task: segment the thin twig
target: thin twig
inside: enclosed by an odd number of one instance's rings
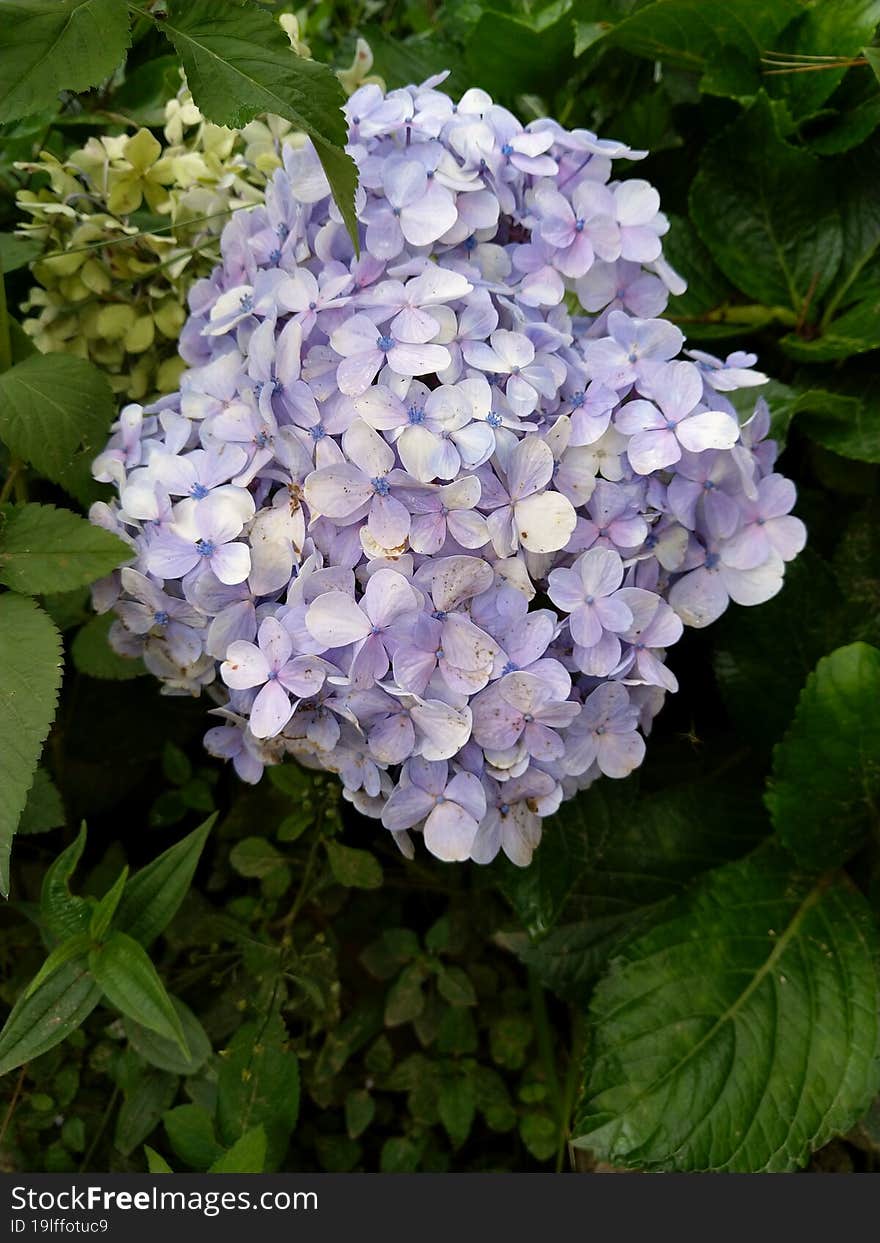
[[[22,1090],[27,1068],[27,1063],[25,1063],[20,1070],[13,1094],[3,1120],[2,1126],[0,1126],[0,1146],[2,1146],[6,1136],[7,1131],[13,1116]]]

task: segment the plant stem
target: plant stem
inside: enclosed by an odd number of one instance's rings
[[[0,1146],[2,1146],[6,1136],[7,1131],[13,1116],[22,1090],[27,1068],[27,1062],[21,1067],[12,1097],[3,1120],[2,1126],[0,1126]]]
[[[79,1173],[86,1172],[90,1161],[105,1130],[120,1093],[118,1086],[113,1090],[94,1137],[79,1167]]]
[[[552,1099],[554,1111],[562,1129],[567,1129],[567,1122],[563,1116],[563,1099],[555,1063],[553,1034],[546,1005],[545,992],[539,980],[533,972],[529,972],[528,987],[540,1058]]]
[[[565,1154],[569,1141],[571,1117],[574,1106],[574,1102],[580,1079],[581,1062],[583,1051],[583,1026],[581,1016],[577,1010],[571,1009],[571,1045],[568,1064],[563,1091],[561,1124],[555,1169],[557,1173],[562,1172]]]

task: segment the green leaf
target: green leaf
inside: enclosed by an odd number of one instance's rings
[[[91,461],[104,444],[115,407],[113,394],[103,374],[90,363],[69,354],[32,354],[0,376],[0,437],[13,453],[29,462],[34,468],[78,499],[88,496],[92,487],[90,476]]]
[[[311,137],[353,240],[357,240],[354,200],[357,176],[353,160],[342,150],[348,138],[342,108],[346,98],[336,75],[325,65],[296,56],[275,17],[249,0],[220,6],[210,0],[172,0],[160,27],[177,49],[196,104],[211,121],[237,129],[264,111],[287,118]]]
[[[139,1073],[133,1085],[126,1089],[123,1102],[117,1116],[114,1138],[114,1147],[127,1157],[149,1137],[171,1105],[176,1095],[179,1083],[177,1076],[147,1067]]]
[[[788,727],[804,683],[817,661],[849,637],[850,621],[837,578],[826,562],[809,547],[787,567],[782,592],[759,608],[724,616],[714,628],[714,668],[726,706],[744,741],[769,753]]]
[[[558,86],[569,65],[573,70],[572,0],[555,0],[532,13],[505,13],[484,9],[467,43],[466,63],[471,79],[500,100],[511,103],[516,96],[529,92],[545,93]]]
[[[147,1160],[148,1172],[151,1174],[169,1174],[174,1173],[172,1169],[161,1155],[149,1146],[145,1145],[144,1150]]]
[[[861,51],[878,80],[880,80],[880,48],[870,47],[864,47]]]
[[[284,859],[275,846],[265,838],[253,836],[243,839],[235,844],[230,853],[230,865],[239,875],[249,878],[265,878],[284,865]]]
[[[367,1130],[375,1115],[376,1105],[373,1096],[365,1089],[354,1089],[345,1096],[345,1114],[346,1128],[349,1138],[355,1140]]]
[[[41,919],[51,937],[60,940],[88,929],[91,916],[89,905],[86,900],[70,892],[69,883],[82,855],[86,842],[86,828],[83,824],[76,838],[48,867],[43,879],[40,904]]]
[[[208,1168],[208,1173],[239,1174],[257,1174],[264,1172],[267,1149],[267,1140],[265,1131],[261,1124],[245,1133],[220,1157]]]
[[[101,941],[109,929],[119,903],[128,878],[129,868],[125,866],[114,884],[108,891],[93,907],[90,919],[89,932],[94,941]]]
[[[519,1125],[519,1132],[524,1144],[531,1155],[538,1161],[548,1161],[555,1153],[559,1142],[558,1127],[550,1115],[542,1111],[530,1111],[521,1117]]]
[[[60,90],[81,91],[89,89],[114,72],[130,43],[127,7],[121,0],[5,0],[0,38],[0,122],[6,122],[44,110],[54,103]]]
[[[24,594],[67,591],[86,585],[107,574],[132,556],[132,549],[116,536],[67,509],[57,509],[53,506],[33,503],[7,509],[5,521],[0,524],[0,583]]]
[[[718,266],[739,289],[768,307],[785,306],[806,318],[833,282],[842,256],[843,242],[837,211],[835,183],[820,160],[805,151],[794,148],[778,136],[771,104],[762,94],[750,108],[706,147],[689,195],[691,218]]]
[[[171,1146],[177,1157],[192,1169],[204,1171],[223,1155],[223,1149],[216,1139],[213,1121],[206,1109],[193,1104],[186,1104],[170,1110],[163,1115],[163,1123]]]
[[[820,660],[802,692],[790,731],[774,751],[773,772],[766,801],[779,837],[803,866],[819,869],[840,864],[859,847],[870,827],[876,824],[880,774],[880,650],[865,643],[853,643]]]
[[[472,982],[464,969],[458,966],[441,966],[438,975],[438,990],[440,994],[450,1005],[459,1006],[471,1006],[477,1004],[477,997]]]
[[[772,846],[711,874],[695,894],[678,904],[662,924],[623,948],[596,990],[591,1007],[586,1080],[573,1131],[574,1143],[617,1165],[653,1170],[748,1172],[779,1172],[802,1166],[812,1150],[852,1125],[866,1109],[879,1085],[877,935],[866,901],[844,881],[816,880],[793,872],[785,853]]]
[[[707,93],[737,97],[754,95],[760,85],[760,57],[764,49],[775,46],[775,37],[801,10],[796,0],[775,0],[771,5],[765,0],[658,0],[644,6],[615,26],[606,40],[632,53],[684,70],[700,74],[700,89]]]
[[[123,1019],[126,1035],[132,1047],[145,1061],[158,1068],[180,1075],[193,1075],[199,1071],[211,1055],[211,1043],[201,1023],[189,1008],[179,999],[170,994],[170,999],[180,1021],[190,1054],[185,1057],[176,1043],[159,1035],[130,1018]]]
[[[34,782],[27,796],[27,801],[18,826],[18,835],[25,835],[43,833],[65,824],[65,814],[62,800],[59,792],[51,777],[45,768],[39,767],[34,774]]]
[[[382,868],[375,856],[364,850],[348,847],[333,841],[327,841],[325,845],[331,870],[336,881],[345,887],[365,889],[381,888],[383,881]]]
[[[8,593],[0,596],[0,893],[7,897],[9,890],[9,863],[12,839],[25,806],[44,742],[54,717],[62,670],[61,641],[57,630],[46,614],[31,600]]]
[[[114,931],[103,945],[91,951],[88,960],[90,969],[108,1002],[122,1013],[163,1037],[175,1041],[186,1056],[188,1052],[181,1022],[153,965],[142,946],[126,933]]]
[[[87,933],[76,933],[55,947],[25,990],[24,995],[25,1000],[31,997],[54,973],[75,960],[84,958],[90,947],[92,939]]]
[[[117,913],[117,926],[145,946],[149,946],[170,922],[188,892],[197,864],[208,836],[216,820],[214,813],[199,827],[132,876],[127,885]]]
[[[33,261],[43,250],[43,244],[38,240],[22,237],[8,233],[0,233],[0,274],[5,274],[17,270]]]
[[[856,302],[827,324],[818,336],[805,339],[795,334],[786,334],[780,343],[784,351],[792,358],[812,363],[842,359],[869,352],[880,347],[880,290],[875,289],[871,294]]]
[[[51,976],[32,997],[18,999],[0,1034],[0,1076],[54,1047],[79,1028],[101,999],[101,990],[87,969],[87,960],[83,958],[77,962],[66,964]]]
[[[454,1148],[460,1147],[467,1139],[472,1127],[476,1110],[476,1095],[473,1080],[468,1076],[459,1074],[454,1077],[448,1078],[441,1083],[437,1103],[439,1116]]]
[[[276,1015],[259,1023],[248,1023],[239,1028],[221,1060],[218,1082],[217,1113],[218,1134],[223,1143],[229,1145],[255,1126],[263,1125],[267,1138],[266,1169],[276,1169],[282,1160],[298,1116],[300,1091],[299,1063],[295,1054],[286,1048],[287,1038],[283,1022]]]
[[[876,0],[837,0],[832,4],[815,4],[800,16],[773,45],[774,50],[785,53],[794,53],[806,58],[829,55],[843,59],[856,56],[864,43],[869,42],[880,20],[880,3]],[[839,85],[848,69],[823,67],[820,71],[773,75],[773,93],[784,99],[793,117],[798,118],[817,112]]]
[[[839,393],[830,393],[823,390],[812,390],[798,399],[797,408],[799,412],[798,425],[807,436],[840,456],[867,462],[880,462],[880,406],[867,395],[864,399]]]
[[[749,851],[766,831],[766,818],[747,781],[700,779],[638,797],[635,781],[605,781],[578,795],[545,824],[542,841],[529,869],[502,868],[501,886],[528,931],[503,938],[546,987],[574,1001],[585,1001],[594,978],[624,942],[663,916],[667,904],[701,873]]]
[[[128,681],[144,676],[147,671],[141,660],[119,654],[109,644],[109,631],[115,619],[113,614],[109,613],[91,618],[77,631],[70,648],[72,662],[78,672],[90,677],[106,681]]]
[[[727,303],[734,291],[730,283],[719,269],[690,222],[684,217],[670,216],[670,230],[663,240],[663,256],[688,283],[687,291],[671,300],[666,317],[679,324],[687,335],[701,335],[706,328],[714,334],[720,326],[733,333],[742,333],[742,324],[723,325],[715,321],[707,322],[709,316]]]
[[[420,962],[415,962],[405,967],[387,994],[385,1002],[384,1019],[386,1026],[392,1027],[411,1022],[420,1016],[424,1008],[425,998],[423,987],[426,976],[426,967]]]

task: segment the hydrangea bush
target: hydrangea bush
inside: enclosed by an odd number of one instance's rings
[[[758,605],[776,594],[805,537],[792,484],[777,472],[765,401],[741,422],[730,394],[762,384],[754,355],[685,351],[682,331],[658,316],[683,284],[661,255],[667,222],[652,186],[614,170],[646,153],[543,118],[525,126],[479,89],[453,102],[438,77],[386,95],[375,83],[362,87],[348,100],[349,149],[359,168],[360,253],[355,253],[311,144],[285,147],[262,204],[232,217],[222,233],[222,265],[192,287],[179,347],[187,367],[173,396],[124,409],[94,475],[116,486],[116,499],[93,507],[93,520],[129,541],[133,561],[95,590],[97,607],[118,612],[111,635],[119,652],[141,656],[170,694],[207,694],[217,718],[204,743],[250,783],[286,755],[340,775],[345,795],[363,814],[379,819],[407,855],[414,830],[437,858],[487,863],[502,850],[515,864],[527,865],[540,838],[542,818],[600,776],[623,778],[641,764],[652,720],[677,682],[666,658],[687,626],[706,627],[733,602]]]

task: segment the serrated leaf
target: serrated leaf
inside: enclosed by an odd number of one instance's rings
[[[216,814],[212,814],[203,824],[132,876],[128,882],[117,912],[116,925],[144,946],[149,946],[170,922],[188,892],[198,862],[208,836],[216,820]]]
[[[79,962],[69,963],[54,973],[34,995],[17,1001],[0,1034],[0,1076],[49,1050],[62,1041],[82,1024],[101,999],[101,989],[88,971],[86,959],[82,958]]]
[[[116,618],[110,613],[90,618],[77,632],[71,645],[70,652],[74,666],[81,674],[104,681],[128,681],[144,676],[147,672],[142,660],[118,654],[109,644],[109,631]]]
[[[44,742],[53,721],[61,678],[62,664],[60,635],[48,616],[32,601],[10,593],[0,596],[0,892],[5,897],[9,891],[9,863],[12,840],[25,805]]]
[[[36,594],[68,591],[86,585],[107,574],[132,556],[132,549],[116,536],[69,510],[31,503],[8,509],[0,526],[0,583],[24,594]]]
[[[51,938],[59,940],[88,929],[91,916],[89,905],[84,898],[70,893],[70,880],[79,862],[86,844],[86,829],[83,825],[74,841],[67,846],[48,867],[43,879],[40,904],[40,917]]]
[[[380,888],[383,882],[382,868],[375,856],[364,850],[348,847],[334,841],[327,841],[325,845],[331,870],[336,881],[347,888],[372,889]]]
[[[880,650],[865,643],[855,643],[838,649],[820,661],[802,691],[790,730],[774,751],[772,776],[766,798],[771,817],[782,841],[803,866],[820,869],[840,864],[859,847],[870,827],[875,823],[880,786]]]
[[[638,797],[636,781],[598,783],[569,802],[544,827],[542,842],[529,869],[501,868],[501,886],[528,931],[503,937],[504,942],[533,970],[544,985],[570,1000],[584,1001],[595,978],[621,944],[663,916],[667,904],[701,873],[749,851],[768,829],[760,803],[746,781],[697,780]]]
[[[213,122],[237,129],[264,111],[287,118],[312,139],[352,238],[358,244],[353,202],[358,177],[352,159],[342,150],[348,138],[342,109],[346,98],[336,75],[325,65],[296,56],[275,17],[248,0],[220,7],[208,0],[172,0],[160,27],[179,53],[195,103]]]
[[[259,1023],[248,1023],[239,1028],[221,1059],[218,1082],[217,1123],[219,1136],[223,1143],[231,1144],[254,1126],[263,1125],[267,1138],[266,1170],[276,1169],[282,1160],[299,1112],[300,1081],[297,1055],[286,1048],[287,1037],[283,1022],[276,1016]]]
[[[211,1055],[211,1043],[200,1021],[180,999],[170,994],[170,999],[180,1021],[189,1051],[189,1056],[184,1056],[177,1044],[144,1027],[131,1018],[124,1018],[125,1033],[132,1047],[145,1061],[158,1068],[175,1074],[188,1076],[197,1073]]]
[[[108,1002],[123,1014],[167,1039],[175,1041],[186,1057],[188,1050],[181,1022],[153,965],[142,946],[130,936],[120,931],[114,931],[103,945],[92,950],[88,957],[89,968]]]
[[[690,216],[717,265],[740,290],[769,307],[787,307],[806,319],[834,280],[844,250],[834,183],[819,159],[785,142],[777,132],[772,108],[765,95],[759,95],[752,107],[706,146],[690,192]]]
[[[825,56],[832,52],[835,60],[845,60],[858,54],[862,44],[870,41],[880,19],[880,3],[876,0],[836,0],[833,4],[820,3],[812,6],[787,28],[783,36],[772,45],[775,51],[792,54],[805,60]],[[773,94],[784,99],[794,119],[816,113],[837,88],[847,71],[846,65],[836,69],[833,65],[816,72],[783,73],[774,76]]]
[[[19,835],[40,834],[65,824],[65,814],[62,799],[57,787],[45,768],[40,767],[35,771],[33,783],[27,797],[27,801],[17,829]]]
[[[613,1163],[650,1170],[748,1172],[791,1171],[805,1162],[811,1150],[852,1125],[868,1106],[879,1081],[877,935],[867,904],[847,883],[796,874],[783,851],[771,846],[709,875],[703,885],[646,935],[624,946],[596,990],[591,1007],[586,1080],[573,1131],[574,1143]]]
[[[113,394],[101,371],[90,363],[69,354],[32,354],[0,376],[0,438],[13,453],[30,463],[34,468],[78,499],[87,497],[91,489],[90,462],[105,443],[115,406]]]
[[[119,64],[129,44],[129,24],[127,6],[120,0],[5,0],[0,38],[0,122],[6,122],[44,110],[54,103],[60,90],[85,91],[111,75]]]
[[[194,1104],[186,1104],[170,1110],[163,1115],[163,1123],[170,1143],[175,1155],[193,1170],[204,1171],[222,1156],[223,1148],[216,1139],[213,1121],[207,1110]]]
[[[267,1149],[267,1140],[264,1128],[258,1125],[245,1133],[220,1157],[209,1167],[208,1173],[239,1174],[256,1174],[264,1172]]]

